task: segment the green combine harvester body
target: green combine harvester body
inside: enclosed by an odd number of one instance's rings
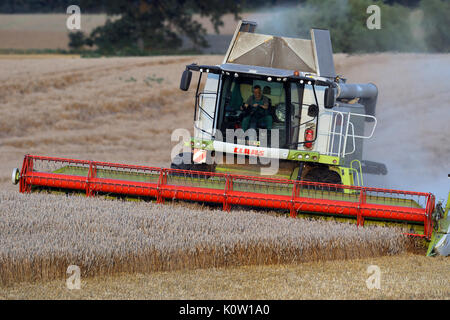
[[[160,204],[166,200],[178,200],[221,204],[226,211],[233,206],[253,207],[287,212],[292,216],[314,217],[356,222],[358,226],[374,224],[401,227],[407,235],[423,238],[430,243],[427,255],[449,255],[449,197],[445,210],[441,203],[435,205],[435,197],[430,193],[364,187],[363,174],[387,175],[386,165],[363,159],[363,141],[372,138],[377,124],[375,113],[378,91],[374,84],[349,84],[335,73],[329,30],[311,29],[311,39],[295,39],[254,33],[257,23],[242,20],[238,26],[222,63],[218,65],[187,65],[180,82],[180,90],[189,90],[193,72],[199,72],[195,98],[194,136],[187,140],[177,156],[173,158],[171,168],[162,168],[30,155],[25,156],[21,170],[13,169],[12,182],[19,183],[21,192],[29,192],[41,189],[68,192],[83,192],[88,196],[101,195],[135,199],[156,199]]]

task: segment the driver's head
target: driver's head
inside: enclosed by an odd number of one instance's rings
[[[261,87],[259,85],[255,85],[253,88],[253,93],[256,99],[260,99],[261,97]]]

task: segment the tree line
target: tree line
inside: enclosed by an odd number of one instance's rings
[[[66,8],[71,5],[77,5],[82,6],[84,13],[101,13],[107,11],[108,4],[112,1],[104,0],[93,1],[73,0],[0,0],[0,13],[6,14],[29,13],[60,13],[65,12]],[[244,9],[251,10],[251,9],[269,6],[288,5],[295,5],[304,3],[307,0],[248,0],[244,1],[240,1]],[[414,7],[421,1],[419,0],[384,0],[383,2],[390,5],[395,4],[400,4],[405,6]],[[139,1],[126,1],[132,4]]]
[[[331,36],[334,52],[353,53],[363,53],[389,51],[402,52],[450,52],[450,0],[425,0],[417,1],[414,6],[410,1],[407,5],[392,1],[350,0],[323,0],[319,1],[307,0],[302,5],[295,8],[279,10],[277,18],[263,26],[261,31],[268,32],[275,32],[288,36],[309,38],[309,31],[311,27],[330,29]],[[366,10],[369,6],[375,4],[380,7],[380,29],[368,29],[366,22],[370,15]]]
[[[182,35],[190,39],[194,49],[208,46],[205,28],[193,18],[193,14],[208,17],[216,30],[223,24],[222,19],[223,14],[233,14],[237,19],[242,12],[263,10],[269,8],[274,14],[278,12],[283,17],[261,24],[258,28],[260,32],[269,32],[278,31],[283,35],[299,37],[309,37],[308,30],[313,27],[326,28],[331,32],[334,51],[347,53],[387,51],[430,52],[450,52],[450,0],[387,0],[383,1],[357,0],[243,0],[106,0],[2,0],[0,4],[0,13],[65,13],[68,6],[73,4],[79,5],[83,13],[105,13],[109,17],[104,25],[97,27],[89,35],[80,31],[69,33],[69,45],[72,51],[90,50],[105,55],[132,55],[175,52],[182,47]],[[377,4],[381,9],[381,30],[369,30],[366,25],[367,15],[366,8],[372,4]]]

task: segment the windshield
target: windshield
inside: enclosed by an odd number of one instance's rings
[[[287,110],[286,105],[286,92],[289,87],[286,83],[280,82],[271,82],[258,79],[254,79],[241,77],[223,77],[222,90],[219,105],[219,119],[217,127],[221,130],[224,138],[227,129],[241,129],[245,131],[253,128],[255,135],[250,134],[246,137],[246,141],[235,142],[262,146],[263,140],[268,143],[269,146],[280,147],[286,144],[286,130],[287,126],[286,119]],[[267,140],[261,136],[265,134],[268,135]],[[273,133],[276,129],[277,133]]]

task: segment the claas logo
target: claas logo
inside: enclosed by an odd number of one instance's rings
[[[264,156],[264,152],[263,150],[259,150],[244,148],[235,147],[234,149],[234,153],[241,154],[243,154],[253,156]]]

